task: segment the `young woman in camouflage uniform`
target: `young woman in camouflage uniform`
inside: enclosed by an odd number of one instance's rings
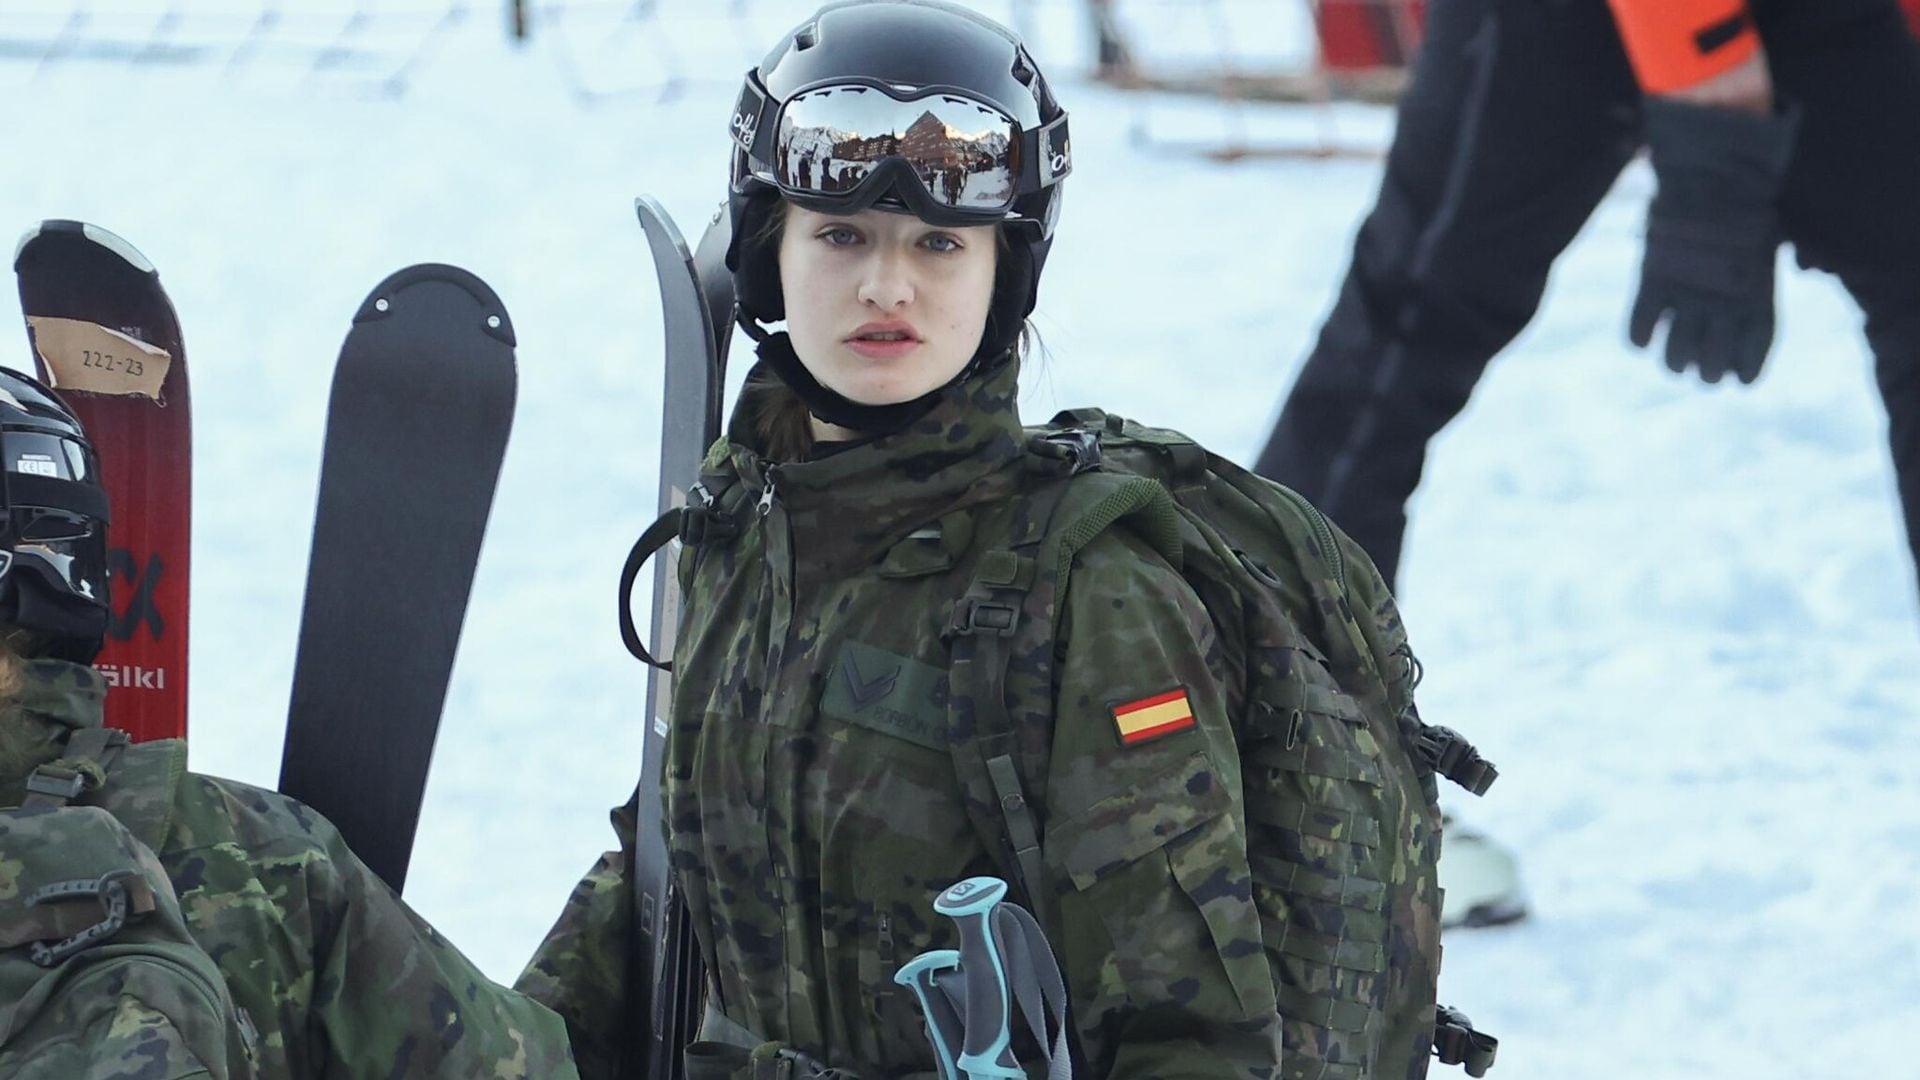
[[[585,1077],[613,1077],[627,1025],[626,958],[633,907],[627,876],[636,817],[652,829],[661,811],[711,982],[704,1039],[785,1052],[797,1075],[933,1076],[934,1058],[912,996],[891,981],[896,968],[925,949],[956,946],[954,927],[930,908],[940,891],[970,875],[1010,876],[965,806],[948,742],[955,607],[1034,474],[1016,403],[1024,333],[1070,164],[1063,114],[1019,41],[998,25],[944,3],[878,0],[829,6],[782,41],[750,78],[735,124],[732,268],[746,324],[786,320],[786,333],[767,335],[726,436],[707,457],[701,481],[738,535],[687,548],[663,804],[615,812],[621,843],[585,880],[518,984],[567,1018]],[[1276,1077],[1281,1049],[1275,995],[1251,891],[1235,740],[1227,719],[1214,625],[1179,571],[1122,528],[1098,536],[1078,554],[1053,656],[1014,656],[1016,670],[1050,665],[1056,693],[1048,715],[1020,716],[1024,778],[1044,857],[1045,896],[1031,896],[1065,972],[1080,1077]]]

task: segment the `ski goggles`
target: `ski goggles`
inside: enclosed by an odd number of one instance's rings
[[[0,550],[0,581],[6,581],[22,573],[35,573],[58,592],[103,605],[106,601],[107,568],[104,541],[96,535],[96,523],[57,511],[15,509],[12,532],[16,534],[10,550]]]
[[[1058,183],[1072,170],[1066,114],[1037,129],[1024,129],[1005,109],[969,93],[946,87],[902,88],[869,80],[843,80],[802,90],[783,103],[772,101],[749,75],[731,121],[734,140],[746,153],[752,176],[796,204],[819,211],[845,213],[867,208],[892,192],[921,218],[935,224],[964,225],[1019,219],[1014,209],[1020,199]]]
[[[104,603],[105,545],[98,531],[110,518],[105,494],[90,484],[98,469],[91,451],[78,442],[43,432],[9,429],[0,435],[0,458],[4,458],[4,473],[0,477],[0,579],[25,568],[33,570],[64,591]]]

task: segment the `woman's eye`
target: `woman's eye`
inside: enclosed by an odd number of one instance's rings
[[[929,249],[937,253],[949,253],[961,250],[962,246],[957,239],[947,234],[930,234],[923,242]]]
[[[832,246],[847,246],[858,242],[859,238],[857,233],[850,229],[842,227],[834,227],[822,231],[819,237]]]

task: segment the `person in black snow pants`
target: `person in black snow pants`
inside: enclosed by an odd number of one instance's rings
[[[1254,469],[1301,492],[1344,526],[1394,582],[1406,524],[1405,503],[1420,481],[1427,443],[1462,409],[1487,363],[1533,318],[1552,265],[1641,146],[1648,147],[1659,188],[1650,208],[1641,279],[1629,335],[1644,347],[1664,323],[1668,366],[1717,382],[1728,372],[1751,383],[1772,342],[1774,257],[1781,238],[1792,242],[1800,266],[1834,272],[1864,312],[1910,544],[1920,559],[1920,53],[1895,0],[1434,0],[1376,202],[1357,235],[1349,274]]]

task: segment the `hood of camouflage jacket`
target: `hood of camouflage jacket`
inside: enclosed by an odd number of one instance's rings
[[[17,806],[24,800],[26,781],[35,769],[63,757],[67,736],[77,730],[102,726],[107,689],[101,675],[90,666],[51,659],[36,659],[22,664],[20,686],[0,706],[0,806]],[[108,773],[112,780],[102,789],[81,797],[81,802],[104,805],[140,840],[157,851],[163,846],[171,821],[174,795],[185,770],[185,741],[173,739],[139,744],[118,755]]]
[[[744,506],[780,504],[793,530],[795,550],[821,562],[797,568],[833,576],[847,574],[880,558],[907,536],[954,511],[1006,497],[1015,488],[1026,451],[1017,401],[1019,363],[1016,359],[942,389],[932,410],[905,430],[876,438],[823,458],[802,462],[771,462],[758,450],[759,440],[743,410],[736,409],[727,434],[711,450],[702,469],[702,482],[716,494],[737,484],[747,496]]]
[[[67,734],[76,729],[98,727],[103,723],[106,688],[101,675],[88,666],[49,658],[21,662],[19,687],[0,704],[0,806],[18,805],[24,795],[24,783],[33,770],[60,757]]]

